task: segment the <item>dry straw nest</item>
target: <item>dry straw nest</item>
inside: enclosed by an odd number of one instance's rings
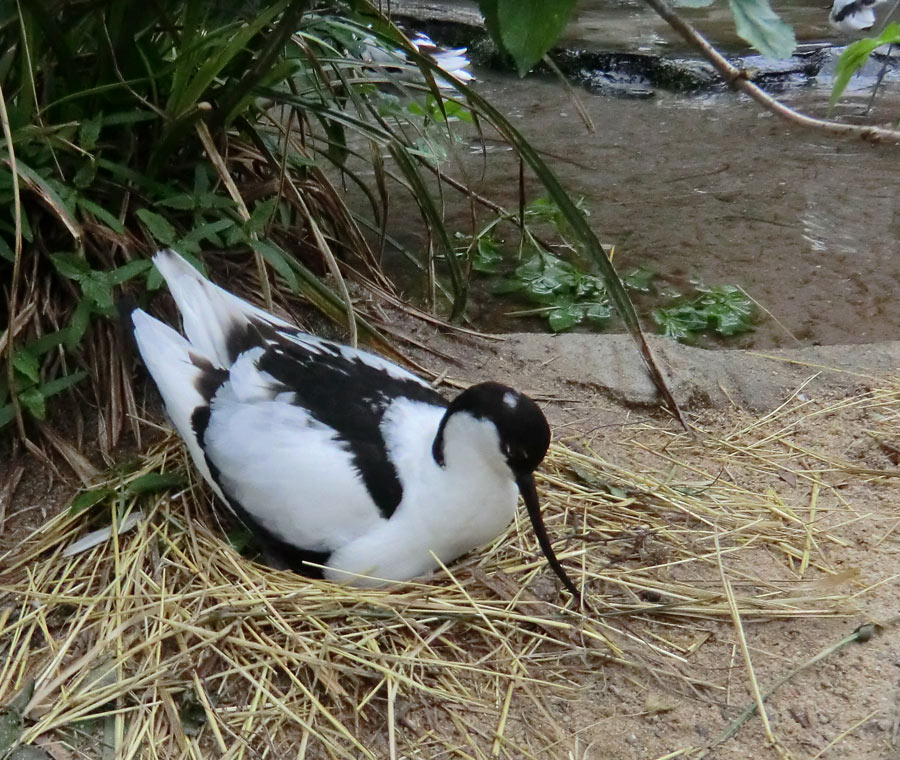
[[[583,444],[553,447],[538,479],[547,525],[561,560],[586,590],[590,608],[579,612],[557,588],[525,519],[492,544],[428,579],[379,590],[346,588],[269,569],[244,558],[227,542],[206,491],[198,485],[174,494],[128,496],[127,484],[144,473],[184,466],[182,446],[170,437],[144,456],[140,470],[108,480],[117,495],[76,515],[67,509],[0,559],[0,705],[17,692],[23,744],[39,741],[70,757],[253,758],[570,757],[571,737],[558,723],[559,702],[575,697],[587,679],[613,664],[687,694],[722,688],[693,674],[690,657],[706,641],[715,622],[820,616],[838,613],[843,599],[807,578],[830,571],[822,548],[841,543],[820,507],[836,479],[878,477],[798,443],[797,432],[851,409],[872,409],[896,431],[900,394],[894,389],[867,392],[828,408],[812,407],[797,394],[779,410],[716,437],[685,434],[664,423],[643,422],[619,431],[619,461],[641,462],[628,471]],[[120,524],[139,511],[137,523],[86,551],[67,556],[64,550],[98,523]],[[771,487],[741,485],[764,477],[775,483],[786,474],[807,484],[805,502],[788,503]],[[741,559],[760,546],[766,547],[767,567]]]

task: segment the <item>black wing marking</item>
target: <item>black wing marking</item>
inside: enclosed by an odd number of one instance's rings
[[[833,21],[840,22],[851,16],[868,9],[872,8],[877,5],[877,0],[855,0],[846,5],[837,12],[832,15]]]
[[[447,401],[434,390],[414,379],[395,376],[383,369],[366,363],[361,359],[341,350],[340,345],[318,340],[313,348],[308,349],[282,337],[275,345],[270,344],[256,364],[258,369],[271,375],[281,386],[279,390],[293,394],[294,403],[302,407],[316,420],[336,431],[338,438],[348,449],[368,491],[383,517],[387,519],[393,514],[402,499],[403,491],[395,466],[390,460],[380,426],[385,412],[393,400],[401,397],[441,407],[447,407]]]

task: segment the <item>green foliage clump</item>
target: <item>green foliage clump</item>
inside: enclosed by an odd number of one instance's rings
[[[551,330],[560,333],[584,322],[594,327],[603,327],[612,317],[612,308],[603,280],[598,277],[581,272],[571,264],[551,254],[538,251],[518,266],[511,277],[500,283],[493,291],[498,294],[518,293],[533,303],[542,305],[538,309],[517,312],[518,315],[531,314],[544,314]]]
[[[709,333],[724,337],[731,337],[753,330],[754,308],[752,302],[741,288],[731,285],[721,285],[708,288],[699,287],[699,295],[691,298],[680,298],[674,304],[653,310],[653,317],[666,336],[684,342],[693,342],[700,334]]]
[[[538,316],[546,318],[548,327],[554,332],[564,332],[582,324],[600,330],[610,323],[615,311],[606,280],[552,253],[547,242],[537,236],[531,224],[543,225],[552,229],[557,247],[577,250],[569,223],[551,199],[542,196],[525,207],[522,239],[516,264],[510,273],[508,262],[514,255],[506,251],[497,231],[504,219],[498,217],[491,221],[474,240],[456,235],[464,244],[461,251],[469,256],[471,269],[483,275],[499,277],[491,292],[501,297],[512,296],[522,299],[535,307],[509,312],[510,316]],[[666,336],[689,343],[702,334],[730,337],[753,329],[754,310],[752,302],[740,288],[728,284],[710,288],[698,287],[696,296],[685,297],[673,292],[663,296],[656,293],[654,271],[640,266],[621,278],[622,285],[629,290],[670,302],[653,310],[653,318]],[[582,214],[588,214],[581,199],[576,205]]]
[[[382,156],[386,147],[398,161],[397,180],[419,190],[426,183],[418,174],[445,158],[451,123],[469,118],[467,104],[442,96],[424,59],[410,64],[397,49],[412,50],[397,29],[364,2],[344,6],[342,18],[312,13],[309,0],[229,4],[176,0],[131,4],[107,0],[33,1],[0,18],[0,118],[5,128],[0,146],[0,279],[7,283],[6,326],[0,319],[0,428],[23,415],[44,419],[47,399],[98,372],[86,347],[98,333],[108,333],[123,286],[141,301],[162,282],[147,257],[159,247],[173,247],[202,269],[201,251],[214,249],[252,275],[267,301],[284,292],[302,296],[333,320],[346,321],[350,313],[338,260],[352,260],[356,270],[375,272],[377,258],[360,228],[380,225],[384,207],[360,175],[374,172],[381,189],[387,175]],[[374,220],[362,218],[345,206],[334,176],[357,184],[371,200]],[[362,337],[388,348],[386,341],[358,316],[352,324]],[[449,297],[461,309],[466,284],[452,271]],[[398,66],[378,68],[370,60],[378,49],[395,58]],[[426,191],[415,194],[424,214],[431,201]],[[265,271],[269,268],[279,277],[274,292]],[[423,271],[431,271],[425,256],[413,262]]]

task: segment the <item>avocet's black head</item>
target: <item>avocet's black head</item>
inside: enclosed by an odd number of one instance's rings
[[[436,462],[444,467],[444,433],[447,422],[457,413],[465,413],[478,420],[490,421],[497,430],[500,451],[510,469],[524,501],[541,548],[551,567],[568,590],[581,602],[581,593],[565,572],[554,552],[543,522],[533,477],[533,473],[546,455],[551,437],[549,425],[541,410],[533,400],[513,389],[498,383],[487,382],[475,385],[464,391],[450,404],[440,425],[433,446],[433,455]]]
[[[501,452],[514,475],[529,474],[535,470],[543,459],[548,449],[551,435],[549,426],[541,410],[533,400],[513,389],[498,383],[486,382],[473,386],[459,394],[449,406],[434,441],[433,451],[435,460],[440,464],[444,465],[444,427],[454,413],[465,412],[474,418],[492,422],[497,430]]]

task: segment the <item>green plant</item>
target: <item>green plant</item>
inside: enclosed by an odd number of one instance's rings
[[[628,300],[593,232],[535,151],[485,99],[449,77],[457,95],[438,89],[434,63],[411,47],[396,27],[363,0],[340,5],[340,15],[311,13],[308,0],[285,0],[236,8],[194,0],[164,0],[127,8],[112,0],[33,0],[0,20],[0,115],[4,131],[0,153],[0,276],[8,283],[7,326],[0,343],[0,427],[14,421],[25,436],[27,416],[43,417],[45,399],[89,375],[96,382],[90,391],[112,418],[123,411],[105,388],[127,385],[126,366],[100,348],[113,341],[112,304],[123,287],[142,303],[161,282],[146,260],[156,247],[174,247],[203,269],[204,264],[244,271],[237,289],[254,290],[268,303],[300,296],[358,338],[392,354],[392,342],[353,308],[344,278],[356,277],[364,287],[393,288],[364,229],[376,232],[376,245],[384,245],[389,183],[408,190],[435,242],[423,252],[405,252],[433,293],[444,294],[451,318],[463,316],[472,264],[454,255],[432,178],[444,179],[439,167],[454,142],[454,125],[469,120],[492,123],[539,175],[581,257],[590,261],[636,337],[640,330]],[[353,183],[369,201],[370,213],[346,207],[339,183]],[[374,47],[405,60],[398,66],[378,67],[369,54]],[[211,248],[219,252],[215,258],[199,256]]]
[[[513,312],[514,315],[546,315],[549,327],[555,332],[565,331],[585,321],[593,327],[601,327],[609,321],[612,315],[612,307],[602,279],[582,272],[572,265],[549,253],[537,251],[516,268],[511,277],[501,282],[493,291],[498,294],[518,293],[534,304],[540,304],[539,308]]]
[[[551,248],[573,249],[578,246],[567,218],[561,214],[559,207],[548,197],[538,197],[524,208],[524,224],[518,229],[520,245],[514,253],[500,236],[500,228],[516,220],[497,215],[473,238],[457,233],[458,256],[469,262],[472,270],[484,276],[498,278],[491,288],[493,294],[503,297],[514,297],[527,302],[534,307],[507,312],[507,316],[535,316],[546,318],[548,327],[554,332],[563,332],[583,324],[600,330],[611,322],[615,308],[605,280],[552,253]],[[668,337],[691,342],[701,333],[710,333],[727,337],[751,330],[754,313],[753,304],[740,288],[728,284],[709,288],[698,287],[697,296],[686,298],[676,293],[658,293],[655,286],[656,272],[644,267],[637,267],[621,278],[621,284],[629,290],[671,303],[653,310],[653,319]],[[533,227],[542,225],[550,229],[554,236],[551,242],[539,237]],[[582,199],[575,203],[581,214],[588,215]],[[517,261],[511,271],[509,261]]]
[[[876,49],[885,45],[893,45],[900,44],[900,23],[895,22],[886,26],[880,34],[875,37],[860,39],[848,46],[841,55],[835,67],[835,78],[829,103],[830,107],[834,106],[847,87],[852,76],[867,63],[871,55]]]
[[[692,298],[681,298],[671,305],[653,310],[653,317],[665,335],[683,342],[693,342],[700,333],[711,333],[725,338],[753,330],[754,309],[753,304],[741,288],[730,285],[720,285],[710,288],[698,287],[699,294]]]
[[[0,145],[0,277],[9,284],[5,330],[0,336],[0,427],[27,416],[43,419],[46,399],[97,373],[85,349],[97,334],[109,333],[114,301],[124,285],[139,297],[161,283],[145,256],[160,246],[173,246],[201,267],[200,250],[214,248],[257,272],[259,289],[267,299],[300,294],[333,319],[352,323],[352,331],[390,351],[390,343],[350,309],[337,258],[358,256],[361,268],[380,276],[372,252],[332,181],[330,167],[361,186],[358,161],[375,163],[381,185],[389,173],[378,161],[384,145],[398,157],[400,183],[419,183],[424,164],[440,162],[452,122],[467,118],[466,104],[442,98],[426,69],[420,84],[405,87],[402,108],[389,114],[389,98],[376,87],[379,77],[343,43],[365,39],[368,46],[405,44],[396,29],[364,3],[354,3],[345,19],[310,14],[308,1],[278,0],[244,16],[195,0],[167,0],[128,8],[109,0],[35,0],[0,18],[0,102],[4,107],[4,138]],[[464,303],[464,281],[452,277],[450,296],[459,311]],[[352,145],[355,133],[373,146],[368,156]],[[265,271],[269,267],[279,276],[274,290]],[[414,262],[423,271],[433,271],[424,256]],[[372,196],[375,218],[383,214]]]

